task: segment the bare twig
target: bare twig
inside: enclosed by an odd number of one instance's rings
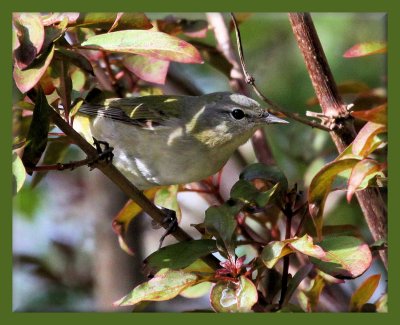
[[[279,115],[280,114],[304,124],[326,131],[330,131],[330,129],[324,126],[317,122],[308,119],[301,116],[297,113],[293,113],[285,110],[281,107],[268,98],[263,94],[261,92],[256,85],[254,77],[250,75],[246,67],[241,39],[240,31],[237,24],[236,19],[233,13],[231,13],[231,17],[235,28],[237,45],[240,61],[241,66],[244,74],[245,82],[250,85],[251,85],[257,96],[272,107],[267,108],[270,113]]]
[[[311,80],[323,112],[325,116],[332,117],[338,126],[334,131],[330,133],[339,153],[343,151],[354,139],[356,135],[353,124],[353,119],[348,115],[347,107],[343,102],[340,96],[317,33],[310,14],[308,13],[290,13],[289,17],[291,25],[299,47],[303,55],[308,71]],[[387,217],[385,209],[385,204],[376,188],[368,188],[364,190],[356,192],[356,196],[373,237],[375,241],[387,238]],[[387,269],[387,250],[380,251],[380,255],[385,266]]]

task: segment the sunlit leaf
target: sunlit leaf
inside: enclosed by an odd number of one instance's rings
[[[348,202],[350,202],[353,195],[363,182],[367,181],[379,174],[381,174],[382,169],[384,166],[376,161],[371,159],[363,159],[356,164],[353,168],[350,177],[348,181],[348,188],[346,197]]]
[[[374,54],[385,53],[387,52],[387,46],[386,42],[363,42],[365,43],[360,43],[355,45],[349,49],[344,53],[343,57],[348,58],[358,57],[370,55]]]
[[[161,60],[175,61],[185,63],[203,63],[202,59],[196,48],[192,45],[176,37],[160,32],[137,30],[128,30],[126,31],[113,32],[94,36],[82,43],[82,46],[88,46],[115,52],[137,54],[152,57]]]
[[[326,256],[322,259],[318,259],[310,256],[310,261],[325,273],[340,279],[352,279],[361,275],[370,267],[372,260],[371,252],[367,244],[358,238],[347,236],[327,236],[326,238],[317,244],[326,252]]]
[[[297,252],[310,256],[316,257],[322,259],[326,254],[322,248],[317,245],[313,245],[313,238],[306,234],[302,237],[298,238],[297,237],[280,241],[273,241],[267,244],[264,248],[261,255],[262,260],[268,268],[272,268],[278,261],[280,259],[287,255],[292,253]]]
[[[44,40],[44,29],[38,13],[13,13],[13,26],[14,30],[13,37],[17,39],[13,40],[16,48],[13,48],[14,52],[14,60],[16,67],[20,70],[27,68],[34,60],[41,50]]]
[[[332,162],[326,165],[316,174],[311,182],[308,192],[309,212],[313,219],[316,229],[318,238],[321,239],[322,237],[322,233],[323,219],[322,219],[325,202],[328,195],[330,191],[332,183],[338,174],[346,170],[354,167],[360,160],[358,159],[353,159],[348,159],[337,160]]]
[[[25,166],[29,167],[33,167],[37,164],[46,148],[48,136],[50,121],[50,112],[52,109],[47,102],[46,98],[41,88],[39,89],[35,103],[35,107],[33,113],[32,121],[30,127],[27,137],[27,141],[28,143],[25,148],[23,153],[22,160]]]
[[[198,284],[197,284],[186,289],[181,292],[180,295],[186,298],[194,299],[195,298],[199,298],[209,293],[213,284],[210,282],[203,282]]]
[[[119,241],[121,248],[129,254],[133,254],[131,250],[125,241],[126,233],[131,222],[136,217],[141,213],[142,209],[137,203],[130,199],[129,199],[113,220],[112,225],[114,232],[118,235]],[[144,195],[151,200],[153,199],[155,195],[159,188],[155,187],[155,188],[150,189],[143,192]]]
[[[13,181],[12,179],[13,187],[13,195],[16,195],[22,187],[25,181],[26,177],[26,173],[25,168],[20,158],[17,154],[13,152],[12,157],[12,169]]]
[[[359,119],[376,123],[381,124],[387,125],[387,104],[383,104],[374,108],[366,110],[360,110],[351,112],[352,116]]]
[[[387,293],[384,293],[375,303],[377,313],[378,312],[382,313],[386,313],[388,312],[388,308],[387,304],[388,300],[388,296]]]
[[[143,80],[154,83],[160,84],[164,84],[167,75],[170,62],[169,61],[161,60],[150,57],[138,55],[129,55],[124,57],[122,62],[127,69]]]
[[[357,155],[361,157],[366,157],[384,142],[382,138],[378,136],[379,134],[387,131],[387,127],[381,124],[372,122],[367,122],[359,132],[353,142],[352,148],[353,154]]]
[[[221,281],[215,284],[211,291],[210,295],[211,305],[215,311],[220,312],[252,312],[251,307],[256,303],[258,299],[258,295],[257,290],[253,282],[244,276],[240,276],[240,281],[236,283],[229,281]]]
[[[381,276],[380,274],[376,274],[371,276],[364,281],[356,290],[352,295],[349,308],[350,311],[360,311],[363,305],[367,303],[370,298],[371,298],[375,291],[378,286]]]
[[[307,291],[303,291],[304,296],[305,294],[306,306],[304,306],[306,310],[306,311],[311,312],[315,311],[318,306],[320,296],[322,291],[326,284],[324,278],[318,274],[317,275],[312,281],[310,287]]]
[[[162,301],[169,300],[177,296],[181,292],[187,288],[200,282],[201,278],[195,274],[182,271],[177,271],[166,269],[162,269],[150,280],[137,286],[132,292],[114,303],[117,306],[127,306],[136,304],[142,301]]]
[[[37,58],[36,58],[28,68],[24,70],[20,70],[17,66],[14,66],[13,76],[16,84],[19,90],[23,93],[25,93],[35,86],[45,72],[51,61],[53,57],[54,51],[54,45],[44,52]]]
[[[144,262],[147,268],[154,272],[164,268],[175,269],[182,269],[190,265],[200,258],[216,251],[217,249],[215,240],[203,239],[205,240],[196,240],[178,243],[163,247],[146,258]]]

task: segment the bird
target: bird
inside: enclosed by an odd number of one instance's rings
[[[236,149],[247,141],[257,129],[269,124],[288,122],[271,114],[256,101],[244,95],[228,92],[215,92],[199,96],[175,95],[153,95],[137,97],[111,98],[98,103],[83,103],[74,119],[73,126],[89,143],[97,138],[113,147],[113,163],[140,191],[159,186],[191,183],[204,179],[218,172],[225,164]]]

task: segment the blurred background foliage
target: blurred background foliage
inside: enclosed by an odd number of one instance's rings
[[[111,303],[125,294],[144,279],[139,271],[141,260],[157,248],[161,231],[152,230],[148,218],[141,218],[134,221],[136,229],[142,229],[134,237],[135,256],[129,256],[120,250],[116,237],[112,230],[111,220],[124,202],[124,197],[99,172],[82,168],[69,172],[52,172],[36,187],[32,190],[30,177],[13,201],[13,246],[15,259],[13,278],[13,305],[15,311],[85,311],[120,310],[112,307]],[[240,26],[247,67],[263,93],[275,102],[289,110],[303,114],[308,110],[320,112],[320,107],[307,105],[313,98],[314,93],[304,62],[296,43],[286,13],[253,13]],[[382,13],[317,13],[312,15],[318,33],[336,82],[340,85],[351,82],[358,82],[371,89],[385,88],[386,64],[384,56],[376,55],[355,59],[343,59],[343,53],[355,44],[367,41],[382,41],[386,39],[386,16]],[[335,158],[337,153],[328,133],[291,121],[289,128],[272,126],[266,129],[267,138],[277,163],[286,175],[291,186],[296,182],[301,189],[306,189],[313,176],[325,163]],[[171,68],[205,93],[230,90],[227,77],[209,65],[171,63]],[[343,194],[334,192],[330,196],[326,208],[325,224],[356,224],[367,240],[370,236],[356,199],[348,205]],[[179,196],[186,225],[201,222],[208,203],[196,194],[182,192]],[[180,297],[170,302],[144,305],[145,311],[182,310],[209,308],[207,299],[189,299]],[[222,193],[227,193],[244,164],[232,158],[224,172]],[[206,19],[205,13],[146,13],[150,20],[162,19],[169,15],[189,19]],[[255,162],[255,157],[250,144],[246,144],[240,150],[247,163]],[[65,157],[65,161],[77,159],[80,155],[78,150],[70,150]],[[203,42],[215,45],[214,34],[209,30]],[[367,277],[370,273],[348,284],[350,290]],[[345,94],[344,99],[350,104],[354,98],[354,94]],[[167,83],[163,88],[166,93],[174,91]]]

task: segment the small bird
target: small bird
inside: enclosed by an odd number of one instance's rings
[[[114,148],[113,164],[137,187],[142,190],[161,185],[184,184],[201,180],[219,171],[237,148],[248,140],[257,129],[267,124],[288,122],[269,113],[254,100],[243,95],[227,92],[218,92],[200,96],[155,95],[140,97],[106,99],[99,104],[84,103],[75,117],[73,127],[85,137],[87,141],[92,142],[94,138],[104,141]]]

